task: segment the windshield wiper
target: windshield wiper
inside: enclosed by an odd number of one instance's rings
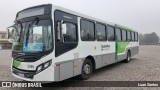
[[[30,30],[33,26],[36,21],[36,24],[34,25],[38,25],[39,21],[39,18],[37,17],[35,17],[33,21],[32,21],[30,25],[29,23],[28,29],[26,35],[27,36],[26,39],[26,45],[27,45],[29,37],[29,32]]]

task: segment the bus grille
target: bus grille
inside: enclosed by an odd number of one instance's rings
[[[35,71],[31,71],[21,70],[14,67],[12,67],[12,72],[17,75],[23,78],[26,78],[33,79],[33,78],[36,73]],[[21,76],[22,75],[24,76]]]

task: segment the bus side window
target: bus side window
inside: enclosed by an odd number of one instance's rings
[[[124,30],[122,30],[122,41],[126,41],[127,39],[126,31]]]
[[[86,20],[84,20],[82,18],[81,23],[81,37],[82,41],[95,41],[95,26],[94,22]]]
[[[135,32],[134,31],[134,35],[135,43],[137,41],[137,37]]]
[[[115,36],[117,41],[122,41],[121,35],[122,37],[121,32],[122,31],[118,28],[116,28],[116,36]]]
[[[138,39],[138,33],[135,33],[135,40],[137,43]]]
[[[107,31],[108,41],[115,41],[115,32],[114,27],[108,26],[107,27]]]
[[[107,37],[106,36],[106,26],[102,24],[96,24],[96,31],[97,41],[106,41]]]
[[[135,41],[134,34],[134,32],[131,32],[132,37],[132,41]]]
[[[131,41],[131,36],[130,31],[127,31],[127,40],[130,41]]]

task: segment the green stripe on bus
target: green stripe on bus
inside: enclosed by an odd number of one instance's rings
[[[115,47],[115,60],[118,61],[118,52],[117,54],[118,50],[118,47],[117,42],[116,40]]]
[[[13,60],[13,66],[17,68],[20,66],[21,62],[16,60]]]
[[[124,53],[126,49],[126,48],[129,44],[129,42],[117,42],[117,54],[122,53]]]

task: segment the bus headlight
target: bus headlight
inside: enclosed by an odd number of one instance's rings
[[[42,64],[38,66],[36,72],[38,73],[42,71],[43,69],[43,64]]]
[[[52,60],[48,61],[45,63],[44,64],[44,69],[48,68],[51,64],[51,61]]]
[[[38,73],[44,70],[50,66],[52,62],[52,60],[50,60],[48,61],[44,63],[43,63],[37,67],[36,72],[37,73]]]

